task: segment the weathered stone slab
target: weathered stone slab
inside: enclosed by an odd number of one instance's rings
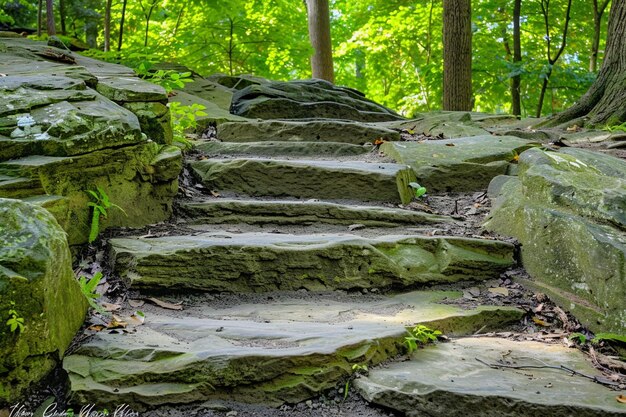
[[[356,223],[371,226],[394,227],[401,224],[410,225],[433,223],[454,222],[453,218],[416,211],[377,206],[347,205],[316,201],[273,200],[239,200],[218,198],[201,202],[182,202],[180,207],[191,222],[212,224],[221,223],[254,223],[297,224],[320,223],[352,225]]]
[[[286,234],[251,233],[234,234],[224,232],[150,239],[112,239],[110,252],[116,273],[130,282],[133,288],[178,291],[193,289],[206,291],[253,292],[306,289],[317,290],[402,287],[429,282],[448,282],[496,278],[505,269],[513,264],[513,245],[499,241],[452,237],[390,236],[370,239],[348,234],[290,235]]]
[[[464,338],[447,343],[430,346],[417,350],[410,361],[392,364],[384,368],[371,370],[369,376],[356,379],[355,386],[368,401],[403,413],[408,417],[418,416],[481,417],[541,417],[545,416],[558,417],[580,416],[591,417],[626,416],[626,408],[615,400],[616,393],[588,379],[556,369],[493,369],[476,360],[497,364],[565,367],[592,376],[601,376],[578,350],[535,342],[519,342],[497,338]]]
[[[356,298],[352,300],[327,298],[315,299],[282,297],[269,303],[257,302],[214,308],[207,305],[192,307],[181,316],[174,317],[157,308],[146,307],[146,321],[135,333],[123,334],[98,333],[63,362],[70,376],[72,399],[80,403],[113,404],[130,403],[133,409],[143,409],[165,404],[179,404],[208,399],[223,399],[277,405],[302,401],[333,387],[352,372],[352,364],[373,364],[378,363],[402,351],[406,325],[434,322],[454,323],[465,335],[482,327],[499,328],[519,319],[523,313],[517,309],[488,307],[466,310],[435,303],[444,297],[455,298],[459,293],[443,292],[415,292],[395,297]]]
[[[524,265],[542,291],[548,292],[563,308],[570,311],[586,325],[597,331],[626,332],[626,262],[626,234],[624,226],[624,206],[626,199],[625,163],[616,158],[581,150],[572,149],[562,153],[544,152],[533,148],[520,156],[520,178],[510,178],[491,188],[500,193],[485,227],[517,238],[522,244],[522,257]]]
[[[211,125],[220,125],[226,122],[246,122],[248,119],[230,113],[228,108],[224,109],[217,104],[206,100],[198,96],[193,95],[183,91],[177,91],[175,96],[170,97],[170,102],[178,102],[186,106],[197,104],[204,107],[203,112],[207,114],[206,116],[195,116],[197,127],[196,131],[199,132],[203,131]]]
[[[37,382],[52,370],[67,348],[84,320],[87,304],[74,277],[71,256],[65,234],[50,213],[39,207],[17,200],[0,198],[0,309],[3,313],[0,328],[0,402],[14,403],[31,383]],[[16,317],[23,320],[23,328],[16,327],[13,332],[6,321],[11,318],[8,310],[16,310]]]
[[[376,139],[393,140],[400,140],[400,132],[372,124],[362,123],[340,120],[304,120],[300,121],[288,120],[251,120],[245,123],[224,123],[219,126],[218,133],[218,138],[225,142],[288,141],[323,142],[335,142],[348,143],[360,145],[373,143]]]
[[[381,145],[381,150],[399,163],[410,165],[415,172],[418,182],[430,191],[474,191],[486,188],[493,177],[508,173],[510,164],[515,162],[516,155],[534,145],[530,142],[512,137],[500,137],[487,135],[445,140],[432,140],[421,142],[388,142]]]
[[[405,130],[417,134],[448,139],[475,136],[483,136],[489,133],[481,127],[473,120],[472,113],[464,112],[431,112],[429,113],[421,114],[409,120],[394,121],[377,123],[377,125],[389,128]]]
[[[414,180],[414,175],[410,168],[403,165],[383,163],[371,163],[352,161],[343,162],[311,160],[243,159],[224,160],[220,159],[208,159],[190,163],[193,170],[205,186],[211,189],[241,193],[253,196],[288,196],[301,198],[346,199],[365,201],[410,202],[414,193],[408,184]]]
[[[343,87],[338,87],[326,81],[314,79],[285,82],[274,81],[263,84],[251,85],[234,93],[230,111],[237,115],[251,118],[272,119],[329,118],[371,122],[395,120],[403,119],[398,114],[387,108],[367,99],[358,91]]]
[[[195,96],[212,103],[221,109],[228,112],[232,101],[233,93],[231,89],[212,81],[199,77],[194,77],[193,82],[185,84],[183,92]]]
[[[165,89],[159,85],[148,82],[136,77],[123,77],[118,76],[114,77],[100,77],[96,89],[100,93],[111,100],[119,103],[134,102],[167,102],[167,95]]]
[[[360,155],[368,153],[372,151],[373,147],[369,146],[355,145],[347,143],[323,142],[282,142],[278,141],[248,142],[237,143],[213,141],[208,141],[197,144],[194,148],[212,156],[228,155],[269,157],[280,156],[305,157],[317,157],[330,158],[335,157]]]

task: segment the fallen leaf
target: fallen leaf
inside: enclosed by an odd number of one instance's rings
[[[453,147],[456,145],[453,143],[449,143],[445,144],[445,146]]]
[[[108,323],[107,328],[110,329],[117,329],[124,328],[129,324],[118,317],[114,315],[113,316],[112,320]]]
[[[94,332],[99,332],[106,328],[106,326],[102,325],[92,325],[87,328],[87,330],[96,331]]]
[[[489,288],[488,290],[489,292],[499,296],[505,296],[505,297],[509,295],[509,291],[507,288],[503,287],[497,287],[495,288]]]
[[[221,195],[217,192],[212,190],[210,190],[211,195],[214,197],[218,197]]]
[[[535,316],[532,319],[535,324],[545,327],[547,327],[551,326],[551,324]]]
[[[145,301],[143,300],[137,300],[129,299],[128,302],[131,307],[136,308],[143,306],[145,303]]]
[[[122,306],[118,304],[114,304],[110,303],[102,302],[101,305],[104,309],[106,311],[112,312],[120,310],[122,307]]]
[[[622,394],[616,397],[616,400],[621,403],[626,404],[626,396]]]
[[[381,138],[378,138],[372,143],[376,146],[378,146],[386,142],[385,140]]]
[[[160,300],[156,298],[151,297],[147,299],[147,300],[163,308],[173,310],[183,310],[182,302],[176,303],[175,304]]]

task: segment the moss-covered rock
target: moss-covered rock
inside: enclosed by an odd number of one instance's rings
[[[548,293],[561,305],[594,330],[626,333],[626,226],[624,214],[626,206],[626,163],[616,158],[583,150],[569,149],[559,153],[531,149],[521,154],[519,177],[494,180],[498,184],[491,188],[499,194],[496,204],[486,225],[490,229],[515,237],[522,243],[522,259],[525,267],[535,279],[535,286]]]
[[[86,191],[102,187],[112,202],[124,208],[126,213],[112,208],[101,224],[101,229],[112,226],[140,226],[164,220],[170,216],[173,198],[177,191],[177,177],[182,168],[182,155],[178,149],[161,145],[171,142],[172,134],[165,92],[162,88],[139,79],[129,68],[72,55],[82,66],[62,64],[45,60],[46,47],[55,53],[72,53],[27,40],[8,40],[6,52],[0,54],[0,71],[8,75],[0,79],[0,91],[5,99],[0,105],[0,197],[29,199],[49,209],[67,232],[70,244],[84,243],[89,233],[91,218],[90,198]],[[110,99],[97,92],[94,87],[105,93]]]
[[[509,172],[511,165],[516,163],[516,158],[518,154],[534,145],[530,142],[512,137],[484,135],[456,139],[436,140],[429,140],[421,142],[388,142],[381,145],[381,150],[399,163],[410,165],[416,174],[417,181],[431,191],[474,191],[484,189],[494,177]]]
[[[403,119],[398,114],[385,107],[365,98],[361,92],[345,87],[338,87],[326,81],[314,79],[285,82],[273,82],[251,85],[235,92],[232,99],[231,112],[237,115],[251,118],[272,119],[287,119],[320,118],[341,119],[370,122],[396,120]]]
[[[42,208],[18,200],[0,199],[0,404],[15,401],[26,388],[46,375],[63,355],[84,319],[87,304],[74,277],[71,265],[71,257],[65,234],[51,214]],[[9,310],[15,310],[17,317],[23,319],[24,328],[12,331],[6,323],[12,316]]]
[[[151,239],[114,239],[110,241],[114,270],[134,287],[155,291],[178,291],[191,289],[218,292],[259,292],[306,289],[315,290],[390,288],[403,288],[426,283],[443,283],[497,278],[502,271],[514,264],[513,254],[514,248],[511,244],[489,240],[449,237],[436,238],[419,236],[389,236],[372,239],[346,234],[299,235],[258,233],[231,234],[226,232],[200,234],[192,236],[173,236]]]

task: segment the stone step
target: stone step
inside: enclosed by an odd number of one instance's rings
[[[313,290],[388,288],[403,288],[426,283],[446,283],[464,280],[482,280],[496,278],[507,268],[514,264],[514,245],[493,240],[454,237],[388,236],[365,238],[351,234],[315,234],[301,235],[274,233],[242,233],[214,232],[155,238],[119,238],[110,240],[110,255],[114,272],[129,282],[132,288],[153,291],[173,291],[196,290],[216,292],[259,292],[306,289]]]
[[[28,197],[34,194],[40,194],[44,193],[41,183],[36,179],[9,176],[0,174],[0,198],[14,198],[18,199]]]
[[[212,190],[239,193],[254,196],[268,196],[366,201],[379,201],[408,203],[414,195],[409,183],[415,181],[415,176],[412,170],[405,165],[382,163],[372,163],[356,161],[344,161],[257,159],[208,159],[191,162],[190,166],[205,186]]]
[[[377,139],[383,139],[389,141],[400,140],[400,132],[396,130],[370,123],[364,123],[342,120],[324,119],[326,120],[314,119],[310,120],[251,120],[244,123],[223,123],[218,126],[218,137],[221,141],[228,142],[286,141],[323,142],[338,142],[358,145],[371,144]]]
[[[0,162],[0,175],[17,176],[21,176],[36,179],[34,178],[39,178],[39,170],[45,167],[47,169],[53,168],[56,164],[62,164],[72,160],[70,157],[57,157],[37,155]]]
[[[589,379],[558,369],[493,369],[478,360],[491,364],[563,367],[594,377],[602,377],[599,371],[594,368],[580,351],[562,346],[530,341],[518,342],[500,338],[463,338],[449,342],[416,350],[410,361],[391,364],[383,369],[370,370],[369,376],[357,379],[354,384],[367,401],[410,415],[462,417],[470,416],[474,417],[585,416],[593,417],[626,416],[626,407],[615,400],[619,393],[602,386]]]
[[[116,334],[103,331],[96,334],[65,359],[63,365],[70,378],[72,402],[101,405],[126,404],[138,411],[166,404],[184,404],[196,401],[229,400],[277,406],[285,402],[294,403],[305,400],[334,387],[353,372],[352,365],[372,365],[389,359],[404,351],[405,327],[421,323],[451,334],[470,334],[480,329],[497,330],[520,319],[524,311],[508,307],[479,307],[470,310],[436,302],[445,298],[452,299],[461,295],[457,292],[414,292],[391,297],[372,294],[353,296],[337,293],[318,294],[278,293],[242,303],[238,298],[231,304],[221,298],[210,301],[195,299],[184,304],[185,311],[173,312],[147,304],[141,307],[145,315],[145,323],[126,333]],[[122,317],[133,313],[132,309],[126,308],[118,314]]]
[[[216,198],[202,201],[190,202],[181,202],[179,207],[190,223],[218,224],[234,223],[262,224],[267,223],[284,225],[291,224],[308,224],[317,223],[351,225],[356,224],[361,224],[365,226],[388,227],[394,227],[401,225],[433,224],[440,223],[453,223],[457,221],[451,217],[404,209],[379,206],[349,205],[313,200],[306,201],[294,200],[242,200],[223,198]]]
[[[371,146],[355,145],[347,143],[331,142],[292,142],[282,141],[248,142],[239,143],[233,142],[228,142],[208,141],[196,145],[195,148],[211,156],[216,155],[235,155],[269,157],[279,156],[316,157],[325,157],[329,158],[334,157],[351,156],[367,154],[375,149]]]

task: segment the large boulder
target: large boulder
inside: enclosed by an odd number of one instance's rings
[[[610,156],[583,150],[570,148],[558,153],[531,149],[521,154],[519,176],[493,179],[491,189],[498,197],[487,227],[500,233],[516,237],[522,243],[522,260],[527,270],[536,280],[530,284],[549,294],[566,309],[594,330],[626,333],[626,215],[626,162]]]
[[[403,119],[400,115],[385,107],[365,98],[362,93],[349,88],[336,86],[326,81],[315,79],[286,82],[275,81],[261,84],[253,84],[240,90],[235,91],[232,99],[231,112],[237,115],[250,118],[271,119],[288,119],[321,118],[341,119],[370,122],[397,120]]]
[[[83,322],[88,305],[74,277],[71,265],[71,257],[65,234],[52,215],[42,208],[18,200],[0,199],[0,404],[14,401],[30,384],[39,380],[52,370],[64,353]],[[18,327],[12,330],[7,321],[12,318],[23,319],[23,328]]]
[[[111,201],[126,211],[111,209],[100,229],[112,226],[140,226],[165,220],[171,215],[173,198],[177,191],[177,179],[182,166],[182,155],[178,149],[164,144],[172,140],[165,92],[162,88],[139,79],[129,68],[97,61],[25,39],[3,39],[0,51],[0,72],[7,76],[0,78],[0,91],[4,99],[0,106],[0,197],[25,199],[49,209],[67,232],[70,244],[80,244],[87,240],[91,223],[90,195],[85,191],[101,188]]]

